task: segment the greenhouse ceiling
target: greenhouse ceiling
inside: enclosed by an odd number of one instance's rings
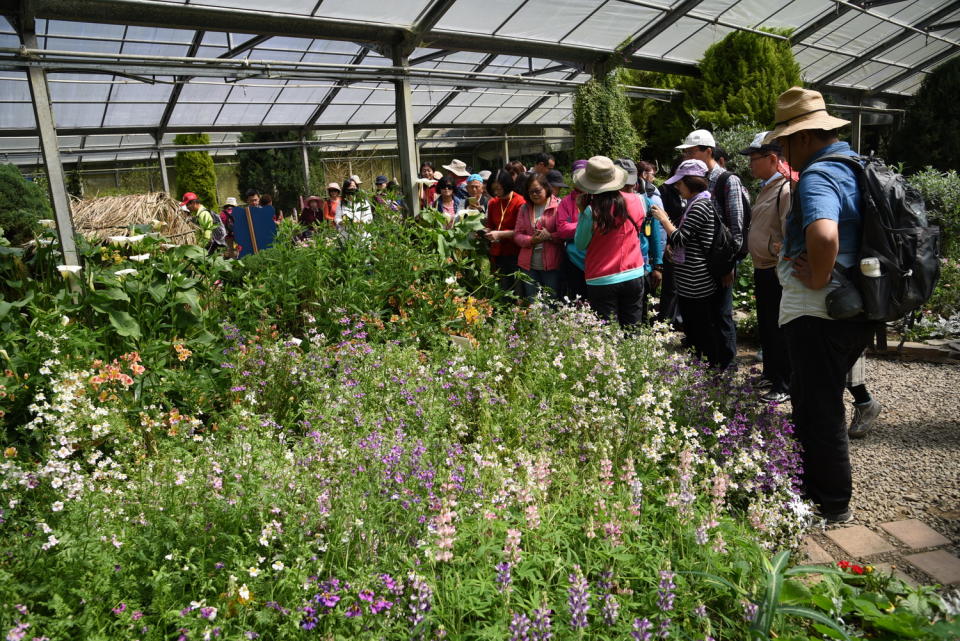
[[[915,92],[926,73],[960,51],[960,0],[857,0],[675,0],[487,0],[272,0],[265,10],[253,0],[0,0],[0,95],[0,154],[17,157],[40,152],[26,68],[45,69],[60,146],[66,149],[143,148],[148,140],[168,144],[173,133],[200,131],[218,133],[263,130],[314,132],[321,140],[342,137],[353,139],[379,138],[395,124],[397,79],[409,82],[412,117],[419,141],[452,136],[465,129],[504,133],[524,126],[561,127],[571,124],[571,92],[594,71],[620,63],[631,68],[697,75],[696,63],[709,46],[735,30],[755,31],[770,27],[794,29],[789,39],[806,83],[832,91],[854,106],[871,97],[893,105]],[[635,88],[636,95],[670,100],[670,93]]]

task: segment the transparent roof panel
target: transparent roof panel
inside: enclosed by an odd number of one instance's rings
[[[608,2],[601,5],[595,13],[562,40],[566,43],[579,44],[606,50],[612,50],[625,40],[634,36],[637,31],[663,14],[660,11],[634,5],[624,5],[614,2]]]

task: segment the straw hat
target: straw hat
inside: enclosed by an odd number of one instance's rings
[[[610,158],[603,156],[594,156],[587,161],[586,167],[573,173],[573,182],[575,187],[582,192],[596,194],[611,191],[617,191],[623,188],[627,180],[627,172],[614,164]]]
[[[825,101],[819,92],[798,87],[793,87],[779,95],[777,100],[775,112],[776,127],[764,139],[764,143],[772,143],[778,138],[785,137],[802,130],[819,129],[830,131],[840,128],[851,123],[849,121],[834,117],[827,113]]]

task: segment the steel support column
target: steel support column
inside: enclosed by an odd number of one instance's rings
[[[852,149],[858,153],[862,153],[861,147],[863,114],[861,110],[857,109],[852,115],[851,124],[850,144]]]
[[[307,198],[310,194],[310,172],[308,148],[305,137],[301,136],[300,142],[301,142],[302,165],[304,186],[304,193]]]
[[[503,143],[503,152],[504,160],[503,165],[506,166],[510,162],[509,149],[509,141],[508,143],[509,136],[504,132]]]
[[[162,182],[163,190],[167,195],[171,195],[169,178],[165,161],[164,152],[158,140],[157,150],[158,154],[158,161]]]
[[[415,217],[419,215],[419,195],[415,182],[418,176],[416,161],[417,155],[410,80],[405,76],[393,81],[395,92],[395,115],[398,149],[401,171],[401,182],[409,214]],[[399,48],[394,48],[392,53],[393,65],[399,67],[405,67],[409,65],[408,56]]]
[[[46,72],[40,68],[30,67],[27,71],[34,113],[43,157],[47,174],[49,191],[55,214],[57,228],[64,264],[69,265],[80,265],[79,256],[75,245],[74,230],[64,171],[60,156],[56,129],[47,84]],[[36,34],[32,32],[23,32],[22,37],[25,46],[29,48],[37,48]]]

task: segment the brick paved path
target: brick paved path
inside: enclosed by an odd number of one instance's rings
[[[919,520],[909,519],[884,523],[872,529],[863,525],[836,526],[821,533],[810,534],[805,538],[801,551],[805,555],[802,563],[815,564],[833,564],[839,559],[872,564],[879,571],[885,572],[890,571],[909,584],[916,585],[920,582],[946,586],[960,584],[960,559],[949,549],[952,542]],[[913,577],[920,577],[923,581],[918,581]]]

